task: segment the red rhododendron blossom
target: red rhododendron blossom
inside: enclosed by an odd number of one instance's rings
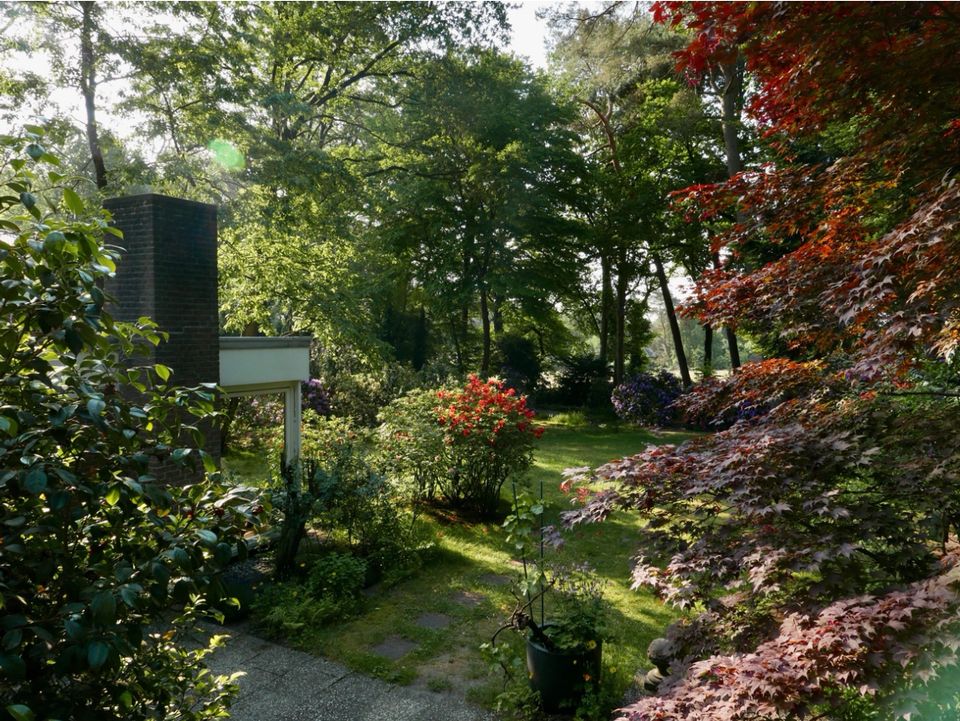
[[[395,401],[384,410],[380,434],[393,444],[383,452],[391,459],[391,472],[411,485],[411,496],[418,502],[442,500],[447,504],[485,515],[493,515],[499,505],[501,488],[508,479],[520,477],[532,464],[534,441],[542,436],[544,428],[533,423],[535,415],[526,398],[496,379],[483,380],[472,374],[461,388],[436,391],[413,392]],[[415,431],[408,430],[419,424],[424,424]]]

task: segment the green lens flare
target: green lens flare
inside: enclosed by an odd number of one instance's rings
[[[241,151],[237,149],[235,145],[227,140],[218,138],[211,141],[206,148],[211,152],[215,162],[225,169],[230,170],[238,170],[244,168],[245,164],[245,160]]]

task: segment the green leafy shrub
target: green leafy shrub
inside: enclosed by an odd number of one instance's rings
[[[551,603],[550,624],[544,631],[557,648],[569,650],[579,649],[607,638],[609,608],[603,599],[603,588],[595,573],[587,565],[573,566],[556,566],[547,572]]]
[[[299,544],[308,527],[313,527],[332,543],[340,544],[367,561],[368,581],[406,572],[416,561],[418,544],[404,511],[405,500],[383,474],[375,471],[368,460],[371,431],[357,426],[348,419],[311,416],[308,411],[304,435],[304,446],[308,458],[283,476],[282,486],[276,491],[274,504],[281,512],[281,541],[278,547],[277,562],[278,576],[285,577],[292,571]]]
[[[362,559],[349,554],[337,553],[332,553],[318,559],[312,566],[308,574],[307,585],[312,594],[318,597],[328,596],[340,599],[348,599],[358,597],[364,585],[367,569],[367,563]]]
[[[310,628],[325,625],[354,615],[362,606],[361,590],[364,586],[367,570],[367,561],[352,555],[343,553],[330,553],[314,561],[304,579],[291,582],[282,582],[269,585],[254,605],[260,623],[268,632],[280,636]]]
[[[273,501],[278,513],[278,523],[280,534],[275,553],[275,569],[277,578],[286,578],[293,570],[295,560],[308,525],[323,511],[328,528],[334,520],[330,516],[330,509],[344,493],[340,486],[343,480],[366,476],[368,469],[363,459],[364,449],[368,432],[364,429],[357,429],[348,419],[323,417],[307,409],[303,414],[302,437],[304,459],[279,472],[279,483],[274,484]],[[281,458],[282,440],[278,434],[271,445],[271,454],[277,459]]]
[[[343,536],[353,552],[366,559],[368,568],[368,580],[372,582],[388,576],[403,575],[415,564],[417,547],[410,522],[406,519],[394,489],[384,476],[366,467],[363,472],[339,476],[333,492],[321,507],[315,521],[317,526],[333,534]]]
[[[281,468],[279,476],[281,482],[272,489],[272,499],[275,512],[274,525],[280,530],[274,549],[274,574],[277,579],[287,578],[293,571],[300,546],[306,533],[306,527],[320,498],[326,493],[325,486],[328,481],[328,476],[317,473],[316,463],[305,463],[299,460],[295,463]]]
[[[544,400],[566,406],[598,408],[608,405],[610,388],[607,362],[591,354],[580,354],[561,358],[559,378],[556,388],[544,395]]]
[[[127,367],[120,358],[133,358],[162,339],[146,318],[133,325],[114,321],[106,310],[101,281],[113,271],[117,253],[102,243],[103,233],[116,233],[103,212],[87,208],[75,191],[59,185],[58,160],[42,149],[42,128],[29,127],[27,141],[0,135],[0,263],[4,280],[0,289],[0,541],[0,583],[3,636],[0,658],[5,717],[48,719],[203,719],[220,717],[234,689],[226,678],[207,675],[202,663],[208,649],[189,650],[181,642],[191,632],[208,596],[222,595],[218,573],[233,557],[247,552],[240,531],[254,521],[254,502],[241,490],[224,488],[212,479],[184,487],[164,485],[151,474],[154,463],[200,463],[214,471],[193,423],[214,413],[212,388],[181,389],[165,385],[170,370],[162,366]]]
[[[271,635],[282,638],[308,629],[322,626],[346,617],[343,602],[333,597],[325,596],[317,597],[303,584],[296,582],[283,582],[267,585],[254,603],[254,610],[259,626]]]
[[[325,417],[308,410],[303,412],[302,431],[302,454],[304,458],[315,459],[321,467],[341,473],[356,473],[365,469],[366,457],[373,444],[373,432],[348,418],[340,417]],[[279,454],[281,448],[278,444],[275,451]]]
[[[423,381],[420,375],[409,366],[397,363],[389,363],[377,372],[338,373],[324,379],[330,389],[330,410],[333,415],[351,420],[358,427],[375,428],[380,411],[394,399],[415,388],[420,387]]]
[[[441,478],[446,471],[448,461],[444,442],[445,430],[438,422],[436,411],[438,403],[437,390],[414,390],[390,403],[380,414],[381,423],[377,432],[376,461],[379,468],[402,488],[411,502],[415,504],[432,501],[438,496]]]
[[[542,372],[541,362],[536,343],[529,338],[515,334],[506,334],[497,341],[497,348],[500,364],[500,373],[507,385],[529,393],[535,390],[539,384]]]

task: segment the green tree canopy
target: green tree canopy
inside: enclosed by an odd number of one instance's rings
[[[460,368],[490,372],[493,334],[502,334],[508,322],[517,332],[557,332],[558,305],[567,288],[578,283],[577,244],[580,229],[567,211],[575,203],[584,172],[570,127],[572,106],[557,99],[542,77],[530,73],[518,60],[492,51],[477,51],[430,61],[430,72],[420,72],[401,86],[394,113],[384,113],[379,131],[379,156],[372,177],[377,190],[368,214],[378,219],[378,232],[391,259],[391,273],[402,289],[416,289],[436,325],[445,329]],[[474,343],[473,319],[479,322],[479,340]]]

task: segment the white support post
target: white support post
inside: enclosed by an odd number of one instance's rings
[[[284,463],[288,466],[300,459],[301,448],[301,386],[299,381],[294,381],[284,390]]]

